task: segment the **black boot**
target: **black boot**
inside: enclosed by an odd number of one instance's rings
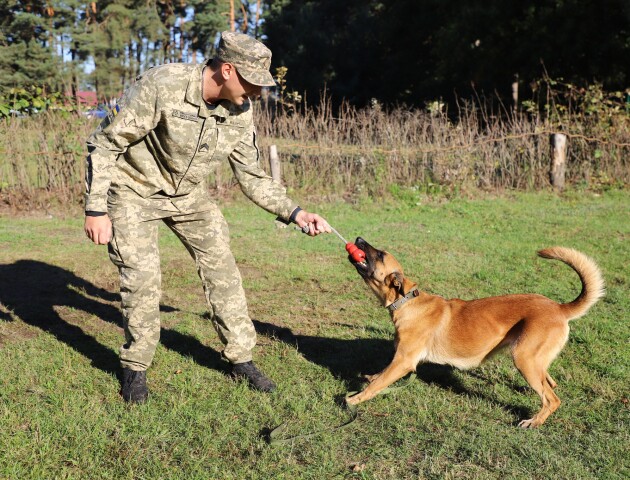
[[[235,364],[232,367],[232,376],[235,378],[246,378],[252,388],[265,392],[271,392],[276,389],[276,385],[258,369],[252,361]]]
[[[148,394],[148,389],[146,383],[146,371],[134,371],[127,368],[123,368],[123,373],[121,393],[122,396],[125,401],[131,403],[143,403],[147,400]]]

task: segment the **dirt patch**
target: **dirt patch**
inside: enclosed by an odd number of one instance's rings
[[[105,320],[101,319],[98,315],[87,312],[80,312],[73,308],[65,306],[54,307],[54,309],[61,321],[69,325],[78,327],[87,334],[94,335],[106,331],[115,331],[122,335],[123,330],[121,325],[122,319],[122,315],[119,320],[114,314],[110,316]],[[109,303],[107,303],[114,311],[118,310],[117,306]]]
[[[0,217],[31,218],[66,218],[83,216],[84,206],[84,193],[82,184],[77,184],[70,187],[57,189],[35,188],[19,189],[15,188],[0,190]],[[216,201],[229,202],[242,197],[240,189],[234,184],[231,188],[218,190],[211,187],[208,191],[210,197]]]
[[[16,320],[9,322],[0,322],[0,348],[8,344],[32,339],[37,337],[41,333],[30,326]]]
[[[43,218],[65,218],[78,216],[83,214],[83,206],[82,208],[83,197],[82,193],[77,189],[58,191],[54,191],[43,189],[32,189],[32,191],[17,190],[13,189],[11,190],[0,191],[0,216],[6,217]]]

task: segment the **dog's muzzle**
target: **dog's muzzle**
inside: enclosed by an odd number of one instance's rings
[[[374,272],[370,272],[368,254],[366,250],[372,247],[364,240],[360,237],[357,237],[355,241],[355,245],[365,253],[365,260],[361,262],[354,261],[352,257],[348,255],[348,259],[352,265],[356,268],[358,273],[365,278],[370,276]]]

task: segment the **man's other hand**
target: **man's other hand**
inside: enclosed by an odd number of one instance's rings
[[[85,219],[84,230],[88,238],[98,245],[103,245],[108,244],[112,237],[112,224],[108,215],[103,215],[101,216],[86,216]]]

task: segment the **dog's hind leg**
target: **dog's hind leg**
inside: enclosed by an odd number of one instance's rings
[[[558,385],[547,372],[548,366],[562,348],[567,336],[561,332],[547,331],[542,342],[536,339],[541,337],[534,335],[530,337],[524,336],[523,340],[516,345],[513,350],[513,357],[515,365],[532,388],[537,392],[541,399],[542,407],[539,412],[530,419],[521,421],[518,425],[523,428],[534,428],[542,425],[545,421],[562,403],[553,390]]]
[[[541,371],[539,365],[531,369],[527,366],[519,368],[519,369],[532,388],[539,394],[542,402],[542,407],[538,413],[531,418],[520,422],[519,426],[523,428],[534,428],[543,424],[550,414],[554,412],[560,405],[561,401],[550,386],[546,381],[544,371]]]

